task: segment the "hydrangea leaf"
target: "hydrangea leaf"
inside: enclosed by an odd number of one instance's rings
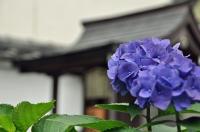
[[[0,128],[0,132],[6,132],[6,130],[2,128]]]
[[[190,107],[186,110],[182,111],[182,113],[195,113],[193,114],[198,113],[200,113],[200,104],[198,103],[191,105],[191,107]]]
[[[128,111],[129,103],[111,103],[109,104],[99,104],[95,105],[95,107],[102,108],[102,109],[111,110],[119,112],[128,113]]]
[[[36,122],[49,111],[54,107],[54,101],[46,103],[44,103],[32,104],[28,102],[23,102],[19,104],[14,108],[13,115],[13,121],[15,125],[16,126],[18,131],[25,132],[29,129],[28,128]]]
[[[105,131],[106,132],[141,132],[141,131],[134,128],[116,128],[118,129],[113,129]]]
[[[150,123],[146,123],[140,126],[139,128],[144,128],[149,126],[153,126],[151,127],[158,125],[160,125],[166,123],[174,123],[174,121],[172,120],[161,120],[157,121],[153,121]]]
[[[12,115],[12,111],[13,113],[14,107],[12,105],[6,104],[0,104],[0,115],[3,115],[1,114],[6,115],[7,115],[11,117]]]
[[[101,108],[108,110],[111,110],[119,112],[126,113],[130,115],[132,119],[136,116],[141,114],[142,113],[142,109],[141,109],[137,106],[132,104],[126,103],[112,103],[110,104],[100,104],[96,105],[96,107]]]
[[[15,132],[15,128],[16,130],[14,123],[12,121],[12,114],[14,107],[10,105],[6,104],[0,104],[0,129],[1,127],[0,132],[6,132],[4,131],[9,132]]]
[[[175,109],[171,106],[169,106],[167,110],[163,111],[164,110],[158,110],[158,115],[153,118],[153,120],[158,118],[166,116],[175,115]],[[196,104],[191,105],[191,107],[190,107],[186,110],[181,111],[180,113],[183,114],[191,113],[192,114],[200,114],[200,104],[196,103]]]
[[[191,117],[186,119],[185,119],[181,121],[181,125],[185,126],[189,131],[196,131],[194,132],[199,131],[200,131],[200,117]]]
[[[131,104],[130,104],[127,110],[128,110],[129,115],[130,115],[132,121],[136,116],[143,114],[142,113],[142,109],[135,105]]]
[[[51,115],[43,118],[37,123],[32,127],[32,132],[54,132],[59,130],[59,132],[70,132],[72,131],[72,127],[78,126],[82,127],[95,129],[101,131],[109,130],[110,129],[124,127],[128,127],[128,125],[123,122],[119,121],[111,120],[105,120],[97,118],[92,116],[80,115]]]
[[[159,109],[158,110],[158,115],[152,118],[152,120],[159,118],[164,116],[175,115],[175,111],[173,107],[171,106],[170,106],[165,110],[164,111]]]
[[[152,131],[155,132],[162,132],[160,131],[165,132],[177,132],[177,128],[175,127],[171,127],[166,125],[160,124],[162,125],[156,125],[152,127]]]
[[[68,130],[68,132],[79,132],[74,128],[76,127],[70,127]]]

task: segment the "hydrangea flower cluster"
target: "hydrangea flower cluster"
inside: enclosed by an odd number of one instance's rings
[[[128,42],[120,45],[116,51],[111,57],[108,62],[108,72],[107,70],[108,77],[111,81],[112,86],[114,90],[122,95],[129,93],[136,98],[135,104],[139,105],[139,107],[144,108],[151,104],[156,107],[162,110],[166,110],[169,105],[173,105],[178,112],[187,108],[192,104],[196,102],[200,101],[200,68],[195,64],[188,58],[184,56],[182,52],[178,49],[180,44],[176,44],[172,48],[170,40],[165,39],[151,38],[152,39],[147,39]]]

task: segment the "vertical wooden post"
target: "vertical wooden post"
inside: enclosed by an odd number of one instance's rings
[[[58,101],[58,90],[59,76],[57,75],[53,75],[52,78],[53,81],[51,82],[53,82],[52,87],[53,85],[52,90],[53,101],[54,100],[56,100],[55,106],[53,110],[53,113],[57,113]]]
[[[86,83],[85,74],[83,74],[82,73],[81,78],[83,89],[83,94],[82,92],[83,96],[83,114],[86,114]]]

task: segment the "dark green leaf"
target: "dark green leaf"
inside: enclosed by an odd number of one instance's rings
[[[105,131],[106,132],[141,132],[141,131],[134,128],[115,128],[117,129],[113,129]]]
[[[169,106],[165,111],[158,109],[158,115],[152,118],[152,120],[154,120],[158,118],[171,115],[175,115],[175,111],[173,107],[171,106]]]
[[[139,128],[142,128],[150,126],[154,126],[166,123],[175,122],[172,120],[162,120],[158,121],[152,121],[151,123],[147,123],[140,126]]]
[[[95,105],[96,107],[108,110],[113,110],[114,111],[128,113],[128,109],[129,105],[128,103],[112,103],[110,104],[99,104]]]
[[[32,127],[32,132],[57,132],[55,131],[64,132],[70,132],[71,128],[77,126],[79,126],[87,128],[92,128],[97,130],[104,131],[109,129],[123,127],[127,127],[127,124],[123,123],[123,122],[111,120],[107,120],[99,119],[95,117],[83,115],[71,115],[73,116],[67,115],[51,115],[43,118],[37,123]]]
[[[152,120],[162,117],[166,116],[175,115],[175,111],[173,107],[174,106],[169,106],[167,110],[163,111],[162,110],[158,110],[158,115],[153,118]],[[190,107],[186,110],[181,111],[180,114],[188,114],[186,113],[195,114],[200,114],[200,104],[198,103],[191,105],[191,107]]]
[[[36,122],[49,111],[54,107],[54,101],[46,103],[44,103],[32,104],[28,102],[23,102],[17,105],[14,110],[13,115],[13,119],[14,123],[18,130],[22,132],[26,132],[30,126]]]
[[[159,116],[163,116],[176,114],[175,113],[175,111],[173,107],[171,106],[170,105],[167,109],[167,110],[162,111],[164,110],[159,110],[158,113]]]
[[[186,119],[185,119],[181,121],[181,125],[182,125],[189,129],[190,130],[196,131],[195,132],[200,130],[200,117],[191,117]]]
[[[108,110],[112,110],[114,111],[126,113],[130,115],[132,119],[136,116],[141,114],[142,112],[142,108],[141,110],[138,106],[131,104],[129,106],[129,103],[113,103],[109,104],[100,104],[96,105],[96,107],[101,108]]]
[[[9,115],[11,118],[12,114],[12,111],[13,113],[14,107],[12,105],[6,104],[0,104],[0,115],[3,115],[1,114],[5,115]]]
[[[141,114],[142,112],[142,108],[141,110],[138,106],[130,104],[127,110],[131,118],[132,121],[136,116]]]
[[[68,129],[68,132],[77,132],[75,128],[76,127],[72,127]]]
[[[6,104],[0,104],[0,129],[1,127],[0,132],[6,131],[9,132],[15,132],[15,128],[16,129],[13,123],[12,118],[12,114],[14,107],[10,105]]]

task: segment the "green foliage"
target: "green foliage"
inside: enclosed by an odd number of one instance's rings
[[[111,129],[104,132],[141,132],[141,131],[134,128],[128,127],[130,128],[119,128]]]
[[[122,122],[113,120],[107,120],[99,119],[95,117],[84,115],[51,115],[43,118],[37,123],[33,126],[32,131],[33,132],[58,132],[56,131],[63,132],[70,132],[73,130],[70,130],[76,126],[79,126],[87,128],[92,128],[101,131],[103,131],[115,128],[122,127],[128,127],[128,125]]]
[[[135,118],[137,115],[141,115],[142,113],[142,109],[141,109],[137,106],[132,104],[126,103],[113,103],[109,104],[100,104],[96,105],[96,107],[101,108],[108,110],[111,110],[119,112],[126,113],[130,115],[131,119]]]
[[[32,124],[37,122],[41,117],[53,108],[54,104],[54,102],[45,103],[33,104],[32,104],[28,102],[23,102],[19,104],[15,107],[15,108],[13,112],[13,121],[17,128],[22,132],[26,132],[28,129]]]
[[[158,110],[158,115],[152,118],[152,120],[154,120],[158,118],[165,117],[166,116],[175,115],[176,112],[175,111],[173,107],[171,106],[169,107],[168,108],[168,109],[164,111],[160,110]],[[196,104],[191,105],[191,107],[190,107],[186,110],[181,111],[180,114],[184,115],[185,114],[200,114],[200,104],[196,103]]]
[[[153,132],[162,132],[160,131],[165,132],[177,132],[176,127],[171,127],[166,125],[160,124],[161,125],[156,125],[152,127]]]
[[[1,127],[0,132],[8,131],[6,132],[15,132],[15,128],[16,130],[14,123],[12,121],[12,113],[14,109],[14,107],[10,105],[4,104],[0,104],[0,129]]]
[[[12,117],[12,113],[14,109],[14,107],[10,105],[6,104],[0,104],[0,115],[7,115],[11,117]]]
[[[181,125],[185,126],[189,131],[189,132],[192,131],[190,132],[195,132],[200,131],[200,117],[192,117],[185,119],[181,121]]]
[[[109,110],[113,110],[114,111],[128,113],[128,111],[129,103],[112,103],[110,104],[99,104],[95,105],[95,107],[104,109]]]
[[[19,104],[15,107],[12,106],[7,104],[0,104],[0,132],[26,132],[31,125],[39,120],[42,116],[52,109],[54,105],[54,101],[51,101],[53,102],[34,104],[32,104],[28,102],[23,102]]]
[[[106,120],[97,118],[92,116],[84,115],[64,115],[52,114],[45,116],[44,115],[54,107],[54,101],[51,102],[34,104],[27,102],[20,103],[15,107],[5,104],[0,104],[0,132],[26,132],[32,125],[32,132],[78,132],[75,128],[77,126],[85,128],[90,128],[98,130],[102,132],[147,132],[146,128],[152,127],[152,132],[176,132],[176,127],[170,127],[163,124],[169,123],[173,123],[181,125],[181,132],[200,132],[200,117],[192,117],[176,122],[172,120],[163,120],[165,119],[158,120],[158,118],[173,115],[176,113],[173,107],[169,107],[166,111],[159,110],[157,115],[149,120],[151,121],[140,125],[139,127],[135,128],[129,126],[125,123],[120,121],[114,120]],[[115,103],[111,104],[100,104],[95,107],[102,108],[108,110],[112,110],[129,114],[133,118],[139,115],[141,115],[146,118],[146,115],[143,115],[143,110],[134,105],[130,105],[127,103]],[[186,114],[190,113],[195,114],[200,114],[200,104],[194,104],[188,109],[181,112],[180,114]]]
[[[180,113],[191,113],[196,114],[200,113],[200,104],[199,103],[195,103],[197,104],[194,104],[186,110],[185,110],[182,112]]]

